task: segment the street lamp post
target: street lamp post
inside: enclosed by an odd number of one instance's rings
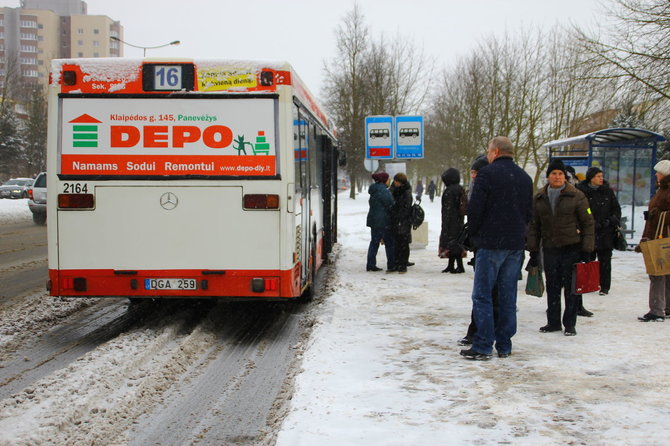
[[[173,45],[179,45],[181,42],[178,40],[173,41],[165,44],[154,46],[138,46],[124,41],[119,38],[114,36],[110,36],[110,39],[135,48],[142,49],[143,51],[143,56],[146,57],[146,50],[149,49],[156,49]]]

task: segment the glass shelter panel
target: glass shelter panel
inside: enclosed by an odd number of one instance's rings
[[[653,148],[615,148],[593,147],[591,165],[598,167],[602,170],[605,178],[613,189],[622,208],[623,227],[631,238],[639,238],[640,234],[644,227],[644,220],[643,213],[647,206],[655,188],[653,183],[654,179],[652,170],[653,154]]]

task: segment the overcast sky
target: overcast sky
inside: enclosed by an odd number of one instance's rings
[[[178,56],[223,59],[285,60],[291,63],[312,91],[320,96],[323,63],[335,55],[335,31],[345,13],[353,8],[354,0],[253,0],[249,1],[213,0],[87,0],[89,14],[106,15],[122,22],[127,42],[142,46],[158,45],[175,40],[183,42],[180,46],[146,51],[148,56]],[[598,0],[359,0],[359,4],[374,37],[383,32],[391,36],[399,33],[423,48],[426,54],[435,57],[440,67],[452,63],[486,37],[506,30],[535,27],[550,28],[557,23],[576,23],[583,26],[593,23],[594,17],[603,11]],[[141,57],[143,52],[126,46],[125,57]]]

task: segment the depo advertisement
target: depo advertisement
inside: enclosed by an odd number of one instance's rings
[[[273,99],[158,99],[146,98],[132,99],[62,98],[62,126],[60,130],[60,158],[59,173],[65,175],[142,176],[173,176],[196,175],[219,176],[276,176],[275,108]]]

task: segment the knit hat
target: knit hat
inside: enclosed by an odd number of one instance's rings
[[[488,160],[486,156],[487,155],[481,155],[476,158],[473,162],[470,170],[474,171],[478,171],[483,167],[489,164]]]
[[[670,175],[670,161],[668,160],[661,160],[654,166],[654,170],[657,172],[661,173],[662,175],[666,176]]]
[[[372,174],[372,177],[375,182],[385,184],[388,180],[389,176],[388,173],[381,171],[383,172],[379,172]]]
[[[563,162],[559,159],[552,159],[549,164],[547,169],[546,176],[547,177],[549,177],[550,173],[555,170],[559,170],[563,172],[567,179],[567,177],[566,168]]]
[[[598,173],[602,173],[602,170],[599,168],[595,166],[591,167],[587,170],[585,178],[587,182],[590,182]]]
[[[399,172],[397,173],[396,173],[394,177],[394,181],[397,181],[402,184],[408,184],[408,179],[405,173]]]

